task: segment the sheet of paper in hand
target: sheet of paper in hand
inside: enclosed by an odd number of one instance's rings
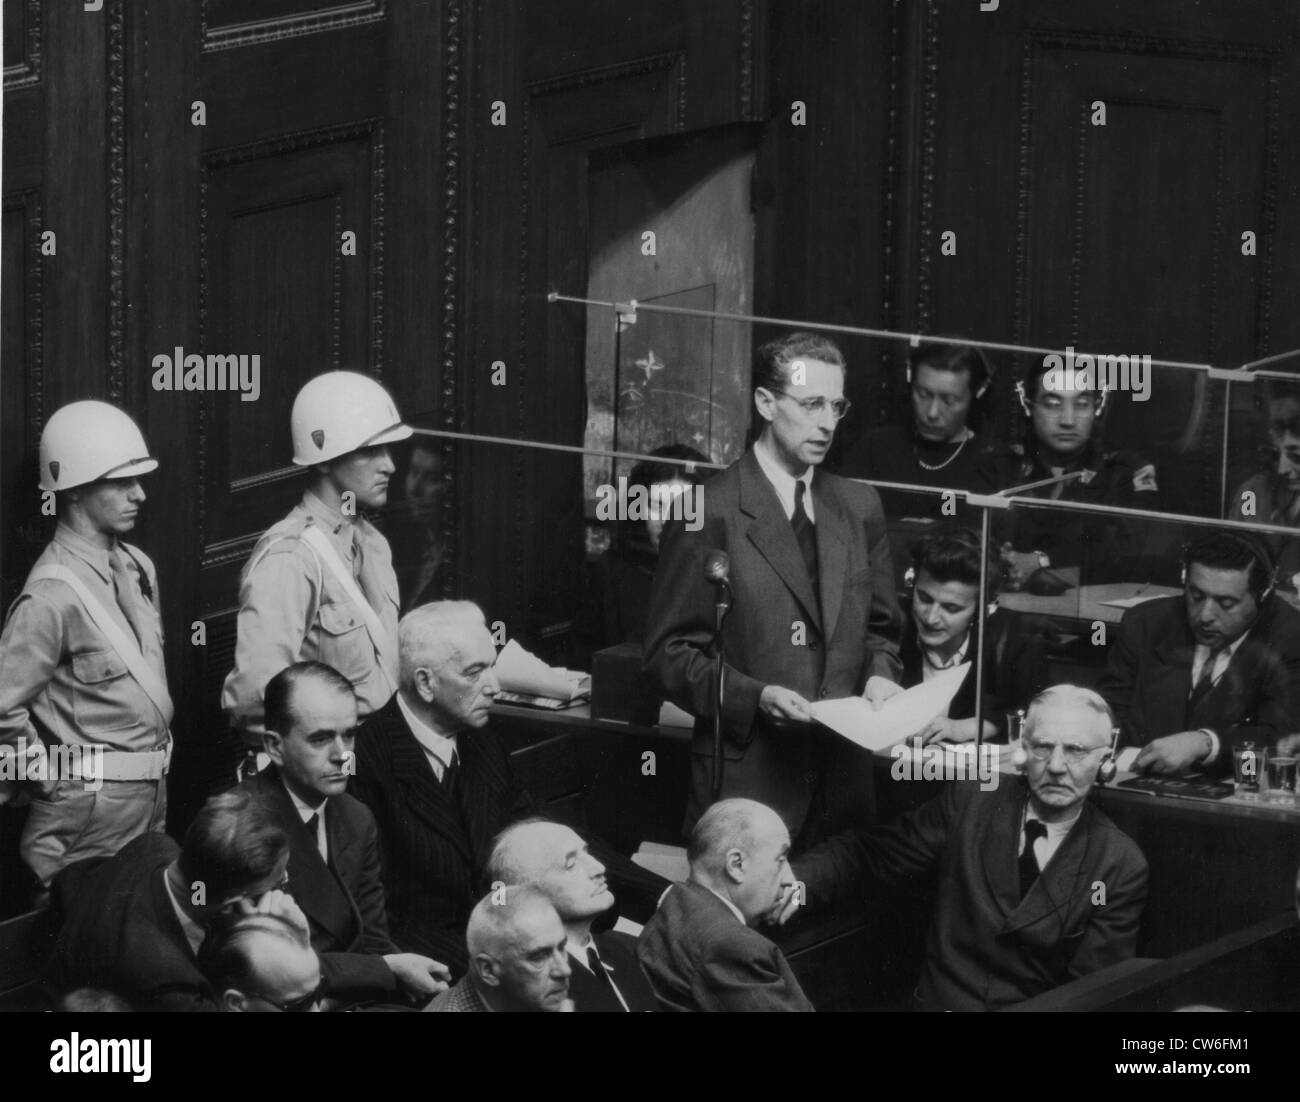
[[[879,751],[920,732],[932,719],[946,713],[964,678],[971,663],[963,663],[892,697],[876,712],[864,698],[855,697],[813,702],[811,708],[813,716],[821,723],[866,749]]]

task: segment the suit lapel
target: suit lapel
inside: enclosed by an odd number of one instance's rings
[[[999,791],[1007,793],[1003,798],[987,805],[989,818],[985,827],[972,832],[973,843],[983,851],[983,863],[986,885],[989,895],[1004,910],[1004,917],[1012,915],[1020,903],[1019,888],[1018,850],[1027,789],[1024,781],[1019,779],[1010,786],[1000,786]]]
[[[274,803],[279,818],[286,826],[290,841],[290,893],[309,919],[331,935],[335,945],[350,946],[361,926],[354,901],[321,857],[315,837],[303,822],[274,765],[257,776],[261,793]],[[338,817],[337,808],[326,808],[326,825],[331,845],[341,824],[330,822]]]
[[[1046,918],[1056,918],[1064,929],[1075,901],[1074,894],[1079,882],[1079,875],[1088,849],[1089,825],[1092,808],[1086,802],[1078,819],[1022,902],[1008,916],[1003,931],[1010,931],[1030,926]]]
[[[740,488],[739,501],[741,511],[754,520],[747,528],[748,538],[820,629],[822,618],[813,595],[812,585],[790,521],[785,514],[775,489],[763,473],[751,448],[741,460],[739,470]],[[818,527],[819,563],[822,552],[820,548],[821,531]]]
[[[460,810],[453,798],[449,796],[436,777],[423,749],[410,730],[400,712],[394,704],[395,721],[390,730],[393,774],[405,790],[407,806],[411,813],[461,853],[468,863],[473,861]],[[465,783],[464,747],[457,747],[462,756],[460,783]]]
[[[824,613],[824,637],[829,642],[833,637],[841,605],[846,574],[850,530],[839,499],[827,477],[815,471],[812,482],[816,508],[816,527],[822,608]]]

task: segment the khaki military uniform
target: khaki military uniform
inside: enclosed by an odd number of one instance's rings
[[[110,856],[145,831],[163,831],[166,808],[165,774],[170,761],[171,700],[164,696],[160,707],[129,671],[126,661],[94,620],[74,590],[62,580],[29,578],[0,635],[0,747],[26,750],[25,779],[0,780],[0,803],[24,793],[34,798],[20,845],[23,858],[44,885],[65,865],[89,857]],[[164,688],[166,680],[155,568],[138,548],[119,542],[117,548],[137,614],[134,627],[118,602],[109,550],[98,546],[62,524],[32,570],[59,566],[72,572],[129,640],[138,642],[144,661]],[[94,757],[74,751],[96,746],[105,748],[97,770]]]
[[[222,706],[249,746],[260,748],[264,726],[263,693],[272,676],[298,661],[316,660],[331,666],[351,682],[356,693],[360,719],[379,709],[394,695],[397,681],[398,588],[387,540],[367,520],[342,516],[309,491],[298,505],[260,538],[241,577],[235,663],[223,686]],[[382,638],[377,645],[367,625],[367,618],[322,557],[302,536],[310,525],[324,534],[382,625]]]

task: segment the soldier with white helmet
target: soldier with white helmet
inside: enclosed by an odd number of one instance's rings
[[[111,855],[141,833],[164,830],[173,705],[167,689],[155,568],[146,554],[120,538],[133,529],[145,494],[138,479],[158,467],[134,421],[121,410],[100,401],[78,401],[62,407],[49,418],[40,441],[40,489],[56,494],[58,524],[53,538],[34,565],[0,635],[0,753],[22,757],[24,766],[0,782],[0,802],[23,793],[33,798],[20,846],[23,858],[44,886],[64,866],[85,858]]]
[[[311,481],[299,504],[260,538],[241,577],[235,663],[223,688],[222,706],[250,749],[260,749],[263,732],[263,692],[271,677],[293,663],[315,659],[337,669],[355,688],[360,719],[384,705],[394,693],[397,679],[398,588],[387,541],[362,515],[362,510],[383,507],[394,468],[388,445],[410,437],[388,392],[374,380],[354,372],[336,371],[313,378],[300,389],[290,413],[295,465],[311,468]]]

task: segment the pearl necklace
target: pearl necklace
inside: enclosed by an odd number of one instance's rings
[[[933,465],[927,463],[920,458],[918,450],[914,442],[913,449],[916,460],[921,467],[928,471],[937,471],[945,468],[952,463],[965,446],[974,435],[970,430],[966,430],[966,434],[949,457],[941,463]]]

